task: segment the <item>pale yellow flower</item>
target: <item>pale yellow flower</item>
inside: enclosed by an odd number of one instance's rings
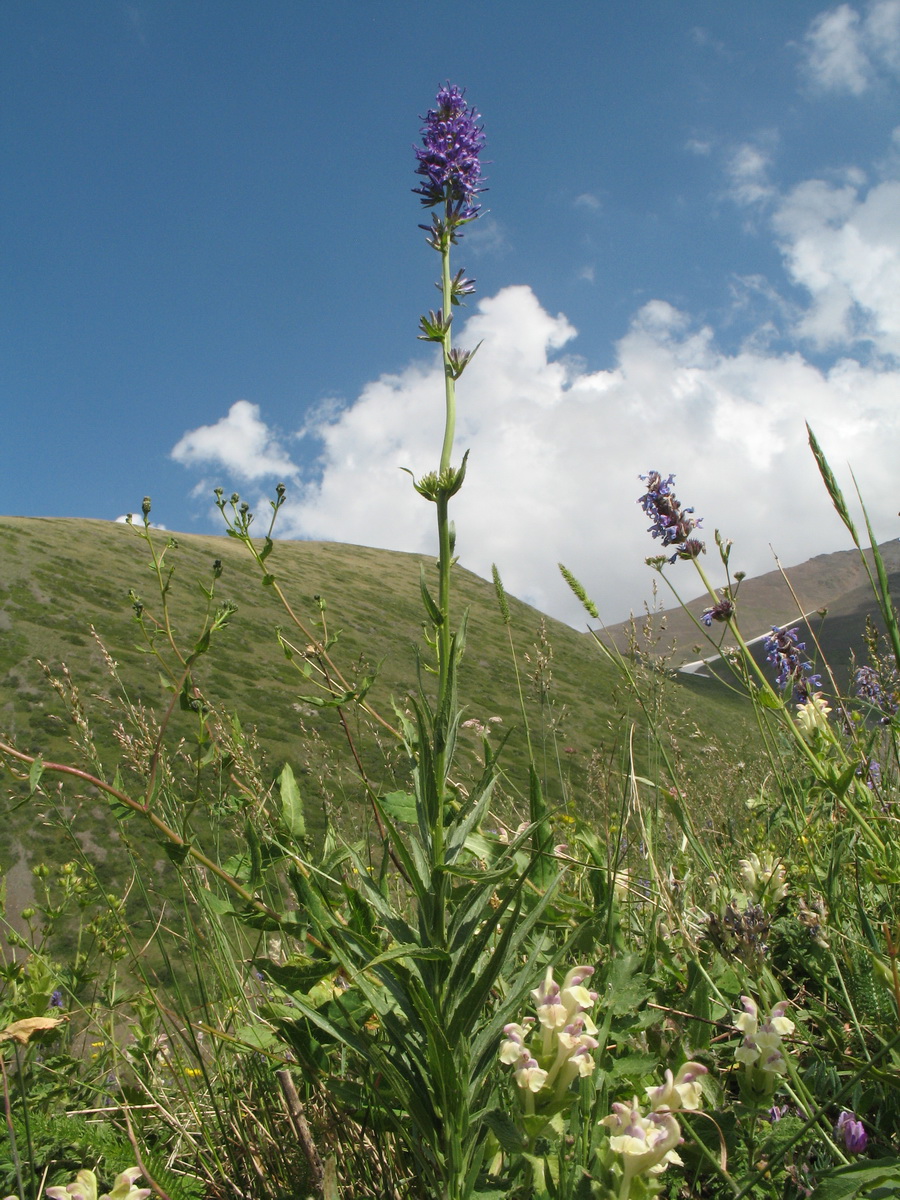
[[[816,692],[797,708],[797,722],[804,737],[811,741],[817,731],[823,731],[828,729],[828,716],[832,710],[823,696],[821,692]]]

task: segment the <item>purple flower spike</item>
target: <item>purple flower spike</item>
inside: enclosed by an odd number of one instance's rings
[[[694,508],[683,508],[673,492],[674,475],[670,475],[664,480],[659,472],[652,471],[647,475],[643,475],[639,478],[647,484],[647,491],[638,501],[646,514],[654,523],[648,528],[654,538],[660,538],[664,547],[675,546],[679,547],[669,560],[673,564],[679,557],[694,558],[704,551],[703,543],[689,536],[692,531],[700,526],[701,521],[688,515],[694,512]]]
[[[427,112],[421,131],[424,146],[415,149],[418,165],[416,173],[424,177],[425,182],[413,191],[421,197],[423,205],[429,208],[445,204],[447,209],[446,222],[451,231],[455,226],[474,219],[481,209],[474,199],[482,191],[480,154],[485,142],[480,112],[466,103],[463,90],[449,84],[439,89],[436,100],[437,108]],[[443,227],[438,217],[430,228],[434,234],[439,234]]]
[[[771,635],[766,637],[764,645],[767,661],[776,668],[777,675],[776,680],[777,686],[783,691],[792,686],[794,698],[800,702],[806,702],[814,691],[821,689],[822,683],[820,675],[813,673],[813,666],[811,662],[803,658],[800,652],[805,650],[805,642],[799,641],[799,627],[789,629],[773,626]]]
[[[868,1138],[864,1127],[853,1112],[846,1111],[841,1112],[835,1127],[835,1135],[844,1145],[849,1154],[860,1154],[865,1150]]]

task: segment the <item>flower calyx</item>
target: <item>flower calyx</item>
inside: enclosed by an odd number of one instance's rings
[[[428,315],[420,317],[419,327],[422,332],[418,335],[418,340],[432,341],[442,343],[449,332],[452,322],[452,313],[445,318],[441,309],[436,312],[430,311]]]
[[[440,499],[448,499],[459,491],[464,481],[467,467],[468,451],[466,451],[461,464],[459,468],[450,467],[441,472],[430,472],[417,480],[411,471],[406,468],[400,468],[412,477],[415,490],[427,500],[436,502]]]

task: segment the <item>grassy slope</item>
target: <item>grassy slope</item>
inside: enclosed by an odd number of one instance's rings
[[[131,698],[158,709],[167,702],[155,663],[137,648],[139,634],[127,593],[134,588],[150,612],[159,615],[159,600],[146,546],[128,526],[96,521],[0,517],[0,731],[13,737],[20,749],[71,762],[64,707],[43,676],[38,658],[55,672],[66,663],[94,720],[100,754],[111,772],[116,749],[110,733],[114,689],[89,627],[93,626],[118,664]],[[272,776],[286,759],[295,765],[313,810],[321,808],[322,783],[344,806],[349,826],[359,828],[360,787],[351,781],[338,785],[328,759],[346,754],[334,712],[314,708],[303,701],[303,682],[278,646],[272,630],[289,623],[270,589],[263,588],[246,550],[226,538],[178,534],[170,607],[183,645],[190,646],[199,627],[204,601],[197,581],[210,584],[213,559],[224,564],[216,598],[236,601],[239,610],[200,664],[197,675],[206,694],[256,729]],[[298,612],[313,620],[316,594],[326,599],[329,631],[342,630],[334,654],[349,675],[380,663],[378,678],[368,698],[390,718],[392,698],[399,701],[417,684],[415,646],[422,644],[422,606],[419,590],[420,562],[431,579],[433,559],[334,543],[279,542],[268,563]],[[609,757],[624,739],[623,721],[613,704],[618,678],[583,635],[547,617],[546,628],[553,652],[552,687],[556,713],[565,712],[559,736],[564,769],[581,804],[592,752]],[[503,760],[514,784],[522,784],[526,764],[512,659],[491,584],[458,567],[456,574],[456,614],[469,607],[468,647],[459,686],[468,714],[483,719],[498,714],[513,731]],[[34,802],[15,807],[22,794],[4,784],[0,802],[10,812],[0,866],[8,866],[17,841],[36,852],[51,854],[50,834],[35,821]],[[704,729],[713,727],[730,740],[741,737],[745,718],[739,707],[686,694],[675,706]],[[536,610],[510,598],[514,637],[525,687],[542,617]],[[79,813],[83,844],[101,843],[109,820],[100,804]],[[562,802],[549,748],[547,786],[552,803]],[[530,719],[541,759],[541,709],[530,700]],[[368,760],[377,779],[378,754]],[[158,534],[161,549],[168,535]]]

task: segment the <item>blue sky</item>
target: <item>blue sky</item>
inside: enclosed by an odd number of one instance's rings
[[[650,592],[646,519],[636,504],[642,471],[676,472],[680,497],[735,542],[734,565],[754,573],[771,568],[771,546],[786,564],[847,545],[803,446],[809,419],[843,480],[854,465],[882,537],[896,536],[900,328],[900,0],[724,4],[720,0],[456,3],[442,19],[421,4],[207,0],[131,2],[6,0],[0,8],[0,399],[4,416],[0,512],[116,519],[152,495],[154,518],[171,530],[219,532],[210,489],[218,484],[256,503],[282,478],[290,487],[283,534],[430,551],[433,515],[397,467],[431,470],[440,451],[441,384],[430,349],[415,340],[418,313],[435,305],[437,259],[420,234],[412,146],[439,83],[459,83],[485,118],[489,210],[463,237],[455,261],[479,282],[457,342],[484,344],[460,384],[459,452],[471,448],[470,474],[456,507],[461,562],[484,574],[496,560],[509,590],[568,620],[580,619],[554,569],[561,558],[586,582],[607,621],[620,620]]]

